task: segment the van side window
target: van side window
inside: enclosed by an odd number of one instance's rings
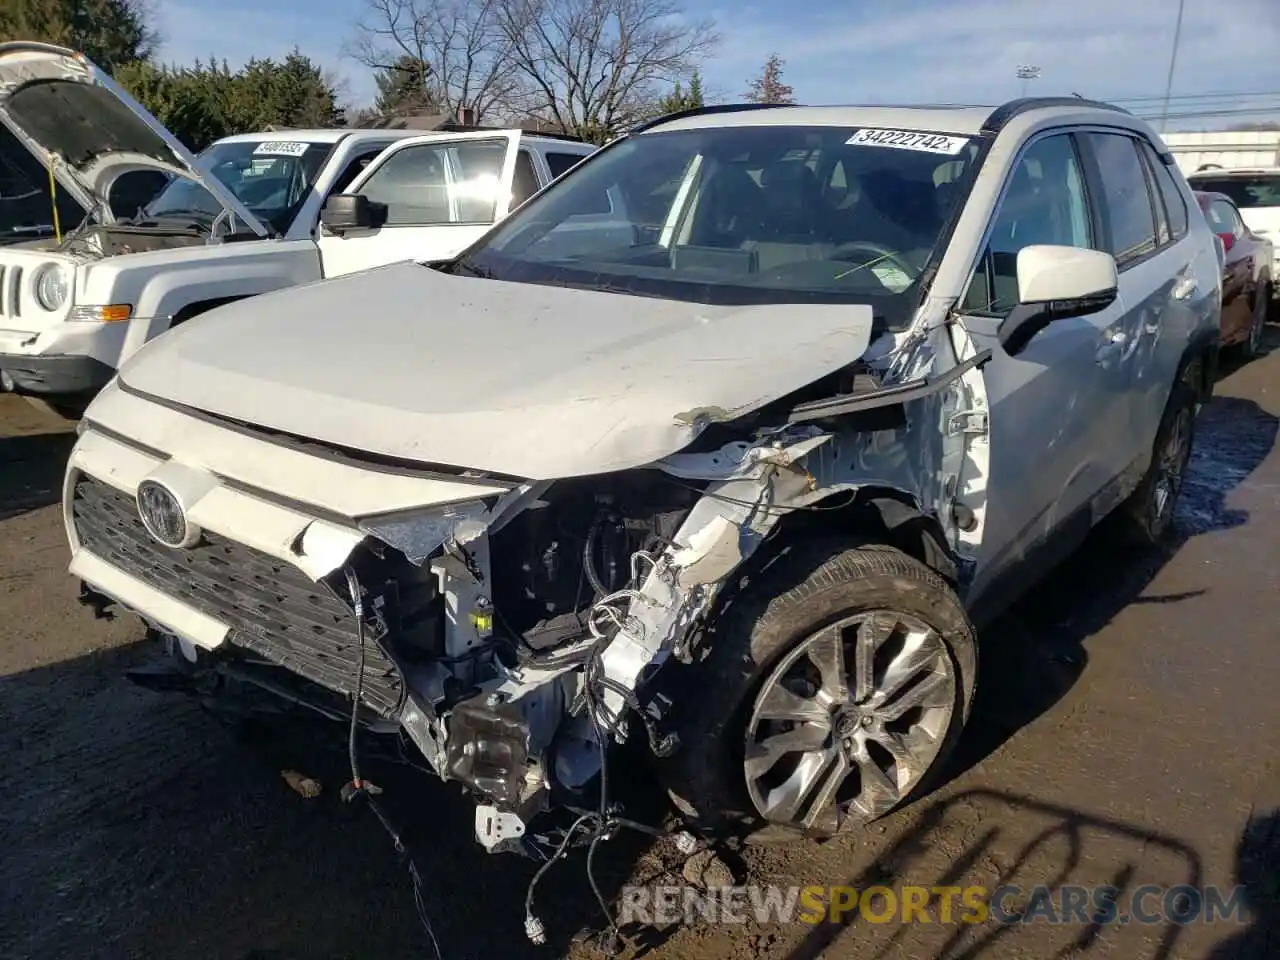
[[[976,268],[963,302],[964,312],[1003,317],[1018,303],[1017,254],[1027,245],[1048,244],[1087,248],[1091,246],[1090,218],[1080,162],[1071,135],[1059,134],[1036,141],[1017,160],[991,225],[987,248]]]

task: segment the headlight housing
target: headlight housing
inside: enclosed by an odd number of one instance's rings
[[[40,266],[34,281],[35,296],[41,307],[50,312],[58,311],[66,304],[70,296],[71,279],[68,271],[60,264],[52,263]]]

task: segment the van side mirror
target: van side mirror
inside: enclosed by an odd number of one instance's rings
[[[366,196],[359,194],[336,194],[328,197],[321,211],[320,223],[333,234],[341,235],[349,231],[361,229],[372,229],[382,225],[386,217],[386,205],[370,201]]]
[[[1092,315],[1110,306],[1118,296],[1118,271],[1114,257],[1102,251],[1060,245],[1032,245],[1019,250],[1016,268],[1019,292],[1019,302],[1001,324],[998,331],[999,340],[1007,354],[1014,356],[1021,352],[1035,335],[1055,320]]]

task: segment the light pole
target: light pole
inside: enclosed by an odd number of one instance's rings
[[[1171,53],[1161,116],[1160,133],[1164,134],[1167,123],[1172,84],[1175,70],[1185,3],[1185,0],[1178,0],[1178,8],[1174,32],[1173,47]]]
[[[1026,98],[1028,91],[1028,85],[1031,80],[1035,80],[1040,78],[1041,68],[1035,65],[1019,65],[1016,70],[1016,76],[1021,82],[1021,97]]]

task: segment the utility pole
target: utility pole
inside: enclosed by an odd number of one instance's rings
[[[1041,68],[1035,65],[1019,65],[1016,70],[1016,76],[1021,82],[1021,91],[1020,95],[1023,99],[1028,95],[1029,82],[1040,78]]]
[[[1164,96],[1160,127],[1160,133],[1164,133],[1167,124],[1171,91],[1175,71],[1177,55],[1180,42],[1180,36],[1185,4],[1185,0],[1178,0],[1178,5],[1173,42]]]

